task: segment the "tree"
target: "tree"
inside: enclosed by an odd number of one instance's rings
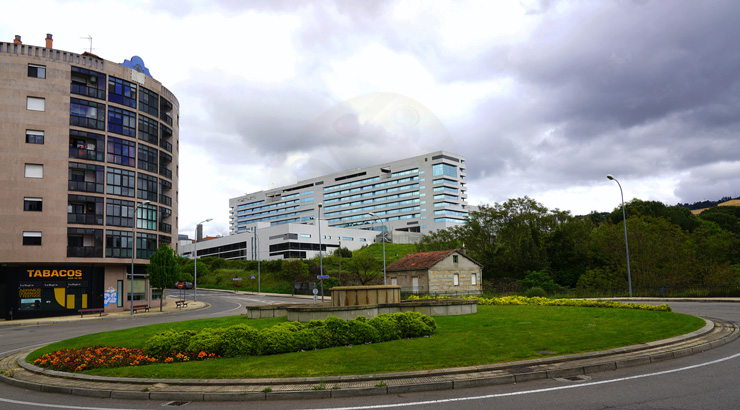
[[[150,256],[150,262],[147,268],[150,286],[161,291],[160,304],[160,311],[162,311],[163,301],[166,296],[166,288],[174,283],[178,279],[180,272],[173,250],[164,242],[156,252]]]
[[[352,273],[360,284],[364,285],[381,276],[382,273],[379,269],[379,263],[368,252],[357,252],[347,261],[349,261],[347,269]]]
[[[308,279],[309,275],[309,269],[308,264],[301,260],[297,259],[291,260],[284,260],[282,264],[281,276],[284,278],[293,282],[302,282]]]

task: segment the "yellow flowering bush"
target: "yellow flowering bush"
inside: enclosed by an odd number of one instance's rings
[[[478,305],[527,305],[550,306],[564,306],[587,307],[612,308],[621,308],[671,312],[672,310],[669,305],[664,304],[658,305],[627,303],[623,303],[615,301],[592,300],[578,299],[552,299],[541,297],[508,296],[500,297],[486,298],[481,296],[464,296],[463,299],[473,299],[478,300]],[[426,296],[417,296],[413,295],[408,298],[412,300],[427,299],[432,299],[432,297]],[[448,298],[446,297],[435,297],[438,298]]]

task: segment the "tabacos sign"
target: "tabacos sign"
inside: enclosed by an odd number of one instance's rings
[[[42,269],[27,269],[28,277],[31,278],[59,278],[78,279],[82,277],[82,269]]]

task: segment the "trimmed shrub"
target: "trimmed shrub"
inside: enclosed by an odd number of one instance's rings
[[[259,349],[262,355],[266,355],[284,353],[298,351],[295,347],[296,343],[295,338],[295,333],[283,326],[274,326],[270,328],[259,330]]]
[[[221,343],[224,347],[223,356],[227,357],[246,356],[254,356],[260,354],[259,347],[259,331],[251,326],[245,325],[237,325],[227,328],[221,335],[222,340]]]
[[[381,314],[367,321],[367,323],[378,331],[380,336],[380,341],[388,341],[401,339],[401,333],[398,324],[390,314]]]
[[[190,340],[196,333],[195,331],[187,330],[180,332],[171,329],[164,332],[158,333],[148,339],[144,346],[144,350],[148,355],[160,357],[168,354],[174,351],[187,351]]]
[[[362,316],[362,320],[353,320],[348,322],[350,329],[349,333],[351,337],[348,344],[357,345],[368,343],[376,343],[380,341],[380,332],[366,322]]]
[[[187,351],[198,352],[202,352],[214,353],[223,356],[226,346],[224,340],[223,335],[226,330],[225,328],[206,328],[203,329],[195,335],[191,337],[190,342],[187,348]]]

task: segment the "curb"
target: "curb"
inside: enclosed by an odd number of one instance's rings
[[[14,370],[0,373],[0,381],[32,390],[104,398],[119,398],[149,400],[216,401],[290,400],[303,399],[338,398],[456,389],[516,383],[547,378],[571,377],[636,366],[682,357],[715,348],[736,340],[740,335],[737,325],[725,321],[705,319],[705,326],[700,330],[665,340],[601,351],[505,363],[457,368],[369,375],[273,379],[204,379],[200,380],[105,377],[46,370],[25,362],[25,358],[32,350],[7,356],[31,376],[29,381],[15,378]],[[97,383],[102,385],[97,388],[78,387]]]

